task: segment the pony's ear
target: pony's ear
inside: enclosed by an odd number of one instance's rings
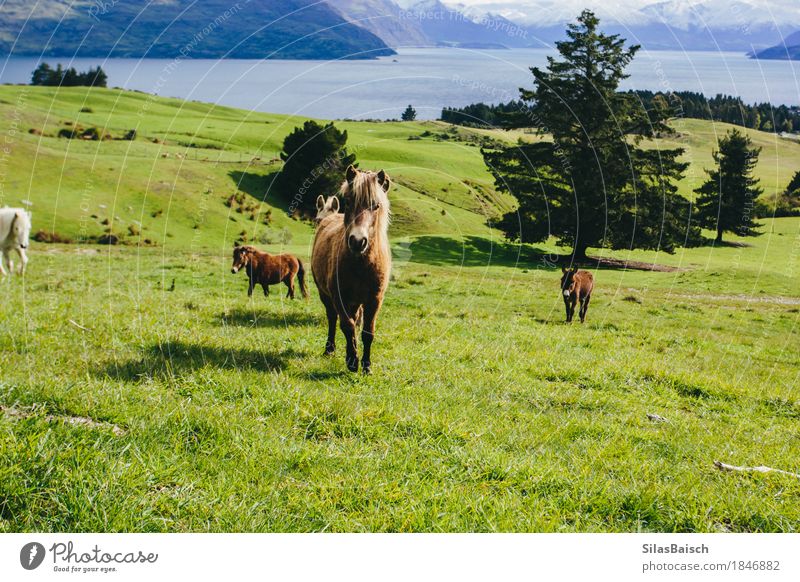
[[[572,269],[573,273],[577,273],[579,269],[577,268],[579,267],[575,267]]]
[[[345,174],[347,182],[351,184],[351,186],[358,172],[356,168],[351,164],[348,167]]]
[[[317,211],[321,211],[324,207],[325,202],[323,196],[319,195],[316,200],[316,207]]]
[[[563,274],[567,273],[568,269],[562,266],[561,269]]]
[[[331,208],[334,213],[338,213],[339,209],[340,206],[338,197],[333,197],[332,201],[331,202]]]
[[[384,191],[388,193],[391,183],[388,177],[382,168],[377,175],[378,183],[380,184]]]

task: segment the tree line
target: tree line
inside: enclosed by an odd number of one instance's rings
[[[64,69],[59,62],[54,70],[48,63],[43,62],[32,72],[31,85],[38,86],[64,86],[62,87],[74,86],[107,87],[107,75],[99,65],[95,68],[91,68],[84,72],[79,72],[73,67]]]
[[[724,122],[743,127],[769,132],[800,133],[800,107],[782,105],[776,106],[769,103],[745,104],[741,98],[719,94],[711,99],[700,93],[687,91],[668,93],[638,90],[629,92],[638,98],[641,107],[647,111],[660,110],[669,117],[677,118],[681,117]],[[514,119],[529,112],[529,108],[523,100],[513,100],[506,103],[495,104],[477,103],[461,107],[445,107],[440,116],[441,121],[464,126],[501,128],[515,125]]]

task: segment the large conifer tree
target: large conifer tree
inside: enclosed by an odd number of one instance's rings
[[[717,231],[716,242],[721,243],[723,239],[723,232],[733,232],[741,236],[756,236],[760,234],[756,229],[760,226],[754,219],[754,209],[756,200],[763,191],[759,186],[759,180],[753,174],[761,149],[752,147],[752,142],[748,136],[735,129],[720,140],[718,151],[712,152],[717,168],[707,171],[709,179],[697,189],[697,212],[701,226]]]
[[[682,178],[688,165],[677,160],[684,150],[639,148],[642,139],[669,132],[666,122],[667,111],[658,108],[646,111],[634,94],[619,91],[619,85],[627,76],[625,70],[638,50],[638,46],[627,47],[619,35],[604,35],[598,29],[599,19],[588,9],[567,30],[568,39],[557,43],[559,58],[549,57],[547,69],[531,68],[534,78],[534,90],[520,90],[525,107],[510,123],[515,127],[535,127],[545,139],[537,143],[521,142],[513,147],[483,151],[484,158],[500,190],[509,192],[518,199],[519,209],[505,215],[499,225],[508,237],[526,242],[541,242],[554,235],[560,244],[572,246],[575,258],[583,259],[589,246],[659,249],[671,252],[675,246],[697,236],[697,229],[691,226],[689,202],[677,194],[676,181]]]

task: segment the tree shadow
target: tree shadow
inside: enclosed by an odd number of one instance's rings
[[[580,267],[598,270],[634,270],[668,272],[681,271],[681,268],[661,264],[611,258],[589,257],[583,260],[574,260],[573,255],[549,253],[527,244],[516,244],[505,241],[494,241],[487,238],[475,236],[466,236],[461,239],[430,235],[417,237],[410,246],[412,261],[420,263],[445,266],[482,267],[492,266],[513,267],[523,269],[558,270],[562,267]]]
[[[289,212],[291,201],[285,194],[281,192],[277,182],[278,171],[274,171],[264,175],[251,172],[247,172],[236,170],[228,172],[228,175],[236,185],[237,189],[254,198],[259,202],[266,203],[285,212]]]
[[[306,356],[293,350],[285,350],[281,352],[272,352],[246,348],[225,348],[175,341],[161,344],[156,344],[145,350],[141,358],[120,362],[111,362],[96,370],[95,375],[124,381],[135,382],[150,379],[168,379],[209,366],[220,369],[241,370],[250,370],[262,372],[283,371],[287,366],[288,359]]]
[[[298,375],[302,378],[314,381],[322,381],[336,379],[346,377],[358,377],[358,373],[354,373],[343,369],[335,371],[325,370],[310,370],[302,372]],[[343,367],[344,363],[342,363]]]
[[[698,247],[709,247],[732,248],[753,248],[752,244],[746,242],[736,241],[718,241],[714,238],[703,237],[693,246]]]
[[[256,309],[235,308],[222,313],[216,321],[220,326],[231,326],[257,328],[281,328],[322,325],[323,321],[322,317],[305,313],[290,312],[278,314]]]
[[[410,245],[411,261],[433,265],[474,267],[496,266],[526,268],[555,269],[559,255],[552,255],[526,244],[516,244],[505,241],[496,241],[476,236],[466,236],[460,239],[438,236],[419,236]]]

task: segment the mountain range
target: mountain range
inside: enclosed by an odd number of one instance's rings
[[[584,7],[595,9],[605,31],[618,34],[650,50],[696,50],[756,52],[776,44],[786,35],[800,28],[800,3],[795,0],[671,0],[656,2],[641,0],[622,0],[612,3],[595,0],[552,0],[488,1],[477,4],[447,3],[440,0],[326,0],[344,17],[374,33],[394,48],[406,46],[450,46],[494,48],[546,47],[563,38],[565,25],[574,20]]]
[[[782,43],[761,51],[755,53],[753,58],[768,60],[800,60],[800,30],[784,38]]]
[[[800,53],[800,40],[787,51],[781,40],[800,28],[800,3],[795,0],[618,0],[612,3],[593,0],[469,0],[465,3],[446,3],[439,0],[56,0],[4,0],[0,22],[0,54],[48,56],[187,58],[292,58],[309,59],[371,58],[391,55],[397,47],[440,46],[487,49],[548,47],[564,37],[565,24],[573,20],[585,6],[596,10],[605,32],[617,33],[647,49],[743,51],[761,58],[789,58]]]
[[[394,54],[384,41],[366,29],[351,23],[325,2],[305,0],[40,0],[34,3],[23,0],[4,0],[0,22],[0,52],[17,56],[195,58],[282,58],[311,59],[372,58]]]

